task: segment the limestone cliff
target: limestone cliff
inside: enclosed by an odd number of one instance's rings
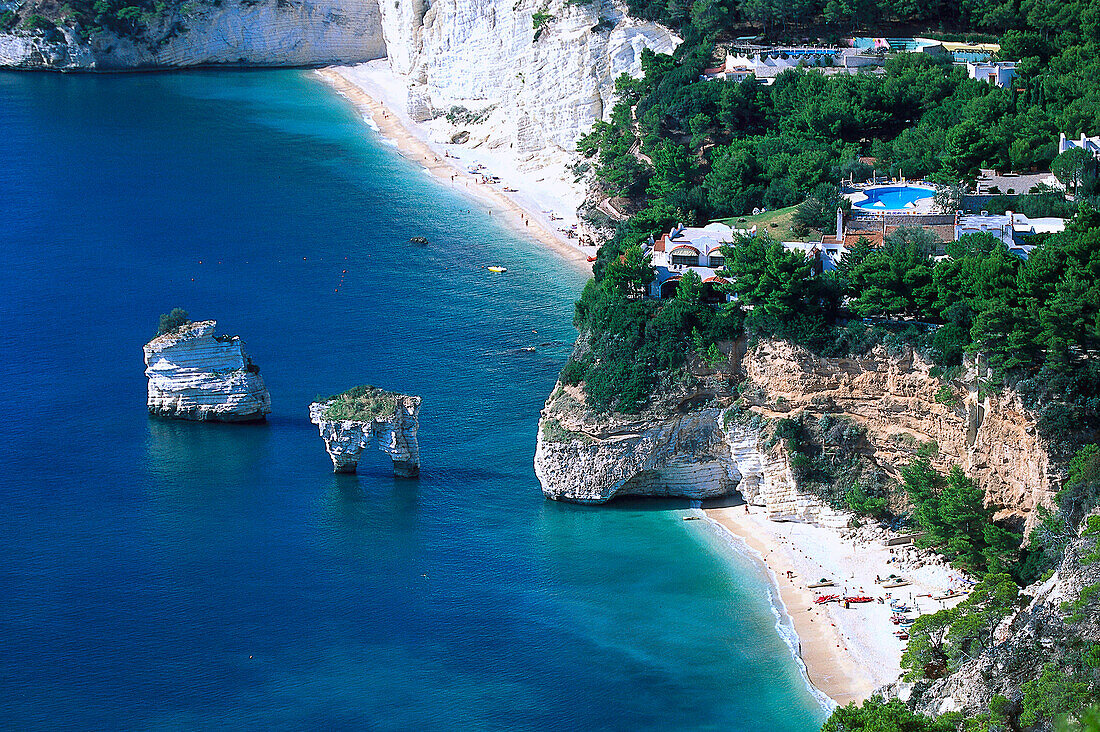
[[[670,53],[680,40],[661,26],[627,17],[625,4],[618,0],[596,0],[586,3],[552,0],[401,0],[395,3],[382,2],[383,30],[391,69],[409,83],[409,113],[420,122],[459,106],[484,114],[484,120],[472,125],[469,145],[507,146],[522,157],[545,157],[574,150],[577,139],[611,110],[614,81],[621,74],[641,75],[640,52],[647,47],[659,53]],[[536,30],[535,16],[545,19]]]
[[[372,398],[377,403],[385,402],[384,406],[363,418],[346,418],[346,414],[330,408],[341,395],[312,403],[309,408],[310,420],[317,425],[336,473],[356,473],[361,452],[373,444],[391,457],[395,476],[405,478],[414,478],[419,475],[420,459],[417,434],[420,397],[372,390]]]
[[[740,367],[746,379],[743,400],[747,406],[769,418],[803,412],[814,417],[827,413],[844,415],[866,429],[873,459],[892,477],[899,478],[899,469],[919,454],[928,457],[935,468],[943,472],[956,463],[985,490],[987,502],[1004,508],[999,518],[1012,518],[1030,524],[1036,506],[1049,504],[1060,478],[1030,416],[1012,391],[979,396],[979,374],[976,366],[958,380],[946,382],[931,375],[932,365],[908,349],[893,355],[881,346],[858,358],[821,358],[786,342],[764,341],[746,353]]]
[[[814,419],[826,414],[842,417],[862,428],[859,451],[867,463],[896,479],[902,466],[923,455],[942,471],[957,463],[984,488],[989,503],[1003,508],[1002,516],[1027,524],[1038,505],[1049,505],[1059,477],[1030,418],[1012,394],[978,397],[976,369],[960,382],[945,382],[930,375],[931,366],[908,350],[893,356],[881,347],[859,358],[821,358],[786,342],[764,341],[744,352],[734,350],[728,368],[730,379],[740,382],[740,397],[734,406],[732,392],[711,389],[651,408],[641,415],[598,414],[587,408],[579,387],[558,385],[542,412],[534,468],[549,498],[590,502],[605,501],[618,495],[681,495],[699,499],[738,492],[749,502],[766,507],[771,517],[834,524],[847,520],[800,486],[782,442],[774,438],[773,424],[782,417],[797,415]]]
[[[32,0],[19,8],[20,17],[43,12],[58,24],[48,31],[14,30],[0,34],[0,67],[70,70],[110,70],[226,64],[260,66],[351,64],[387,57],[392,70],[409,86],[409,113],[417,122],[439,117],[457,105],[471,109],[466,139],[469,146],[507,147],[535,169],[550,162],[569,163],[577,140],[596,121],[610,113],[615,78],[622,74],[640,75],[642,49],[670,53],[680,40],[660,25],[629,18],[622,0],[595,0],[583,4],[562,0],[338,0],[203,0],[169,4],[164,12],[145,22],[139,35],[123,36],[106,30],[87,35],[65,15],[65,9],[43,0]],[[544,19],[536,30],[535,16]]]
[[[116,70],[227,64],[253,66],[293,66],[366,61],[386,56],[378,0],[207,0],[182,4],[171,4],[167,11],[152,21],[140,36],[122,36],[105,30],[84,39],[77,28],[61,19],[57,29],[44,33],[18,30],[0,34],[0,66],[31,69],[76,70]]]
[[[216,320],[189,323],[155,338],[144,346],[144,353],[148,383],[148,410],[154,416],[204,421],[242,422],[263,420],[271,410],[270,397],[258,369],[245,352],[243,343],[238,336],[214,336]]]

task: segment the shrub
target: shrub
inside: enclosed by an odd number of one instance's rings
[[[168,313],[159,315],[159,325],[156,335],[159,336],[174,331],[183,326],[191,322],[188,312],[181,308],[175,307]]]
[[[959,405],[960,401],[954,389],[946,385],[940,388],[937,392],[935,399],[936,402],[948,406],[953,407]]]
[[[571,358],[563,368],[560,374],[560,378],[563,384],[573,385],[583,382],[585,377],[590,365],[587,361],[578,361]]]
[[[51,31],[56,28],[55,24],[47,18],[39,14],[31,14],[21,23],[21,28],[32,31]]]
[[[534,31],[535,31],[533,40],[537,41],[550,21],[554,20],[554,16],[548,13],[542,12],[535,12],[532,17],[532,23]]]
[[[325,404],[322,416],[325,420],[338,421],[370,421],[390,419],[396,414],[396,402],[399,394],[368,385],[354,387],[342,393],[326,397],[318,396],[316,401]]]

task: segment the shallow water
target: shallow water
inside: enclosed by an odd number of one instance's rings
[[[5,221],[0,255],[0,553],[0,726],[15,728],[412,728],[813,730],[823,717],[779,634],[761,568],[744,556],[722,550],[679,516],[686,504],[649,502],[590,508],[544,502],[531,467],[537,415],[572,344],[571,305],[584,279],[571,265],[493,222],[479,206],[441,188],[379,140],[348,105],[309,73],[287,71],[98,76],[0,74],[0,177]],[[271,391],[275,410],[266,426],[194,424],[147,418],[141,346],[153,333],[157,315],[175,305],[244,337]],[[398,482],[381,452],[366,459],[358,476],[335,476],[305,407],[314,396],[365,382],[421,395],[422,479]],[[485,272],[487,263],[508,267],[504,276]]]

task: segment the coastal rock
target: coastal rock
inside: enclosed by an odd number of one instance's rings
[[[944,473],[957,463],[985,491],[987,503],[1004,508],[997,518],[1010,518],[1030,527],[1038,505],[1049,506],[1061,478],[1037,430],[1036,424],[1013,391],[979,397],[977,365],[955,381],[945,381],[931,375],[933,365],[908,349],[893,355],[881,346],[858,358],[823,358],[787,342],[766,340],[746,352],[740,365],[746,378],[743,401],[756,412],[771,419],[801,413],[814,418],[827,414],[841,414],[866,429],[873,460],[895,479],[900,478],[900,468],[919,456],[927,457],[935,468]]]
[[[243,343],[238,336],[214,336],[216,320],[189,323],[155,338],[144,346],[144,352],[148,385],[148,410],[153,416],[204,421],[246,422],[263,420],[271,410],[270,397],[258,369],[245,352]]]
[[[0,34],[0,67],[65,70],[110,70],[210,65],[293,66],[359,62],[386,57],[378,0],[258,0],[226,0],[222,2],[205,1],[174,6],[153,23],[143,37],[136,38],[103,31],[86,40],[71,28],[60,26],[46,35],[18,30]]]
[[[880,348],[858,358],[820,358],[790,343],[764,340],[750,349],[734,348],[730,368],[744,378],[738,410],[694,404],[732,402],[732,396],[715,389],[689,394],[639,415],[598,414],[587,408],[581,388],[558,384],[542,412],[534,469],[548,498],[598,503],[620,495],[672,495],[700,498],[739,493],[749,503],[765,507],[769,518],[843,527],[849,517],[800,487],[782,441],[768,438],[768,425],[783,417],[799,415],[813,421],[827,414],[846,418],[866,431],[860,455],[888,477],[900,478],[900,469],[918,457],[927,457],[940,472],[957,463],[985,490],[987,503],[1001,507],[999,516],[1029,528],[1039,505],[1049,506],[1060,478],[1031,418],[1013,393],[978,398],[975,373],[959,382],[946,382],[931,375],[931,366],[909,351],[893,355]]]
[[[373,444],[391,457],[395,476],[403,478],[416,478],[420,473],[420,460],[417,433],[421,397],[381,392],[392,405],[386,412],[367,419],[350,419],[336,418],[325,414],[333,399],[312,403],[309,408],[310,420],[317,425],[336,473],[356,473],[361,452]]]
[[[410,93],[409,113],[422,116],[425,109],[447,110],[456,105],[476,109],[497,105],[485,124],[490,140],[542,158],[575,150],[576,141],[598,120],[611,113],[615,80],[620,74],[641,75],[640,53],[647,47],[657,53],[671,53],[681,40],[664,27],[628,17],[625,3],[615,0],[575,3],[564,0],[441,0],[429,4],[417,0],[381,2],[382,26],[391,69],[418,90],[415,105]],[[535,13],[545,13],[550,19],[536,32],[532,19]]]
[[[597,415],[586,409],[582,392],[575,386],[559,385],[547,402],[540,420],[534,467],[545,495],[550,499],[589,503],[602,503],[619,496],[681,496],[698,499],[729,495],[735,490],[739,477],[734,471],[725,437],[716,420],[720,410],[714,407],[650,418],[631,415]]]

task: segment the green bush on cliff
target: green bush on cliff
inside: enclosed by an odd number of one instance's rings
[[[174,331],[183,326],[191,322],[190,316],[186,310],[176,307],[169,312],[159,316],[159,323],[156,335],[159,336]]]
[[[332,421],[369,421],[390,419],[395,416],[397,399],[402,395],[368,385],[360,385],[341,393],[325,397],[319,395],[315,401],[325,405],[321,415],[324,419]]]
[[[861,705],[853,703],[835,710],[822,728],[822,732],[956,732],[960,719],[958,713],[932,717],[918,714],[909,709],[903,702],[897,699],[884,701],[881,696],[873,696]]]
[[[579,361],[568,362],[561,376],[567,384],[583,377],[583,389],[588,403],[597,410],[636,413],[645,407],[658,383],[682,380],[689,376],[685,368],[689,355],[696,350],[713,355],[710,345],[736,337],[742,332],[743,316],[739,307],[731,304],[714,305],[705,301],[703,283],[694,272],[685,272],[672,299],[656,300],[644,296],[654,277],[654,270],[640,247],[634,244],[596,270],[596,277],[588,282],[576,306],[574,324],[588,335],[588,350]]]

